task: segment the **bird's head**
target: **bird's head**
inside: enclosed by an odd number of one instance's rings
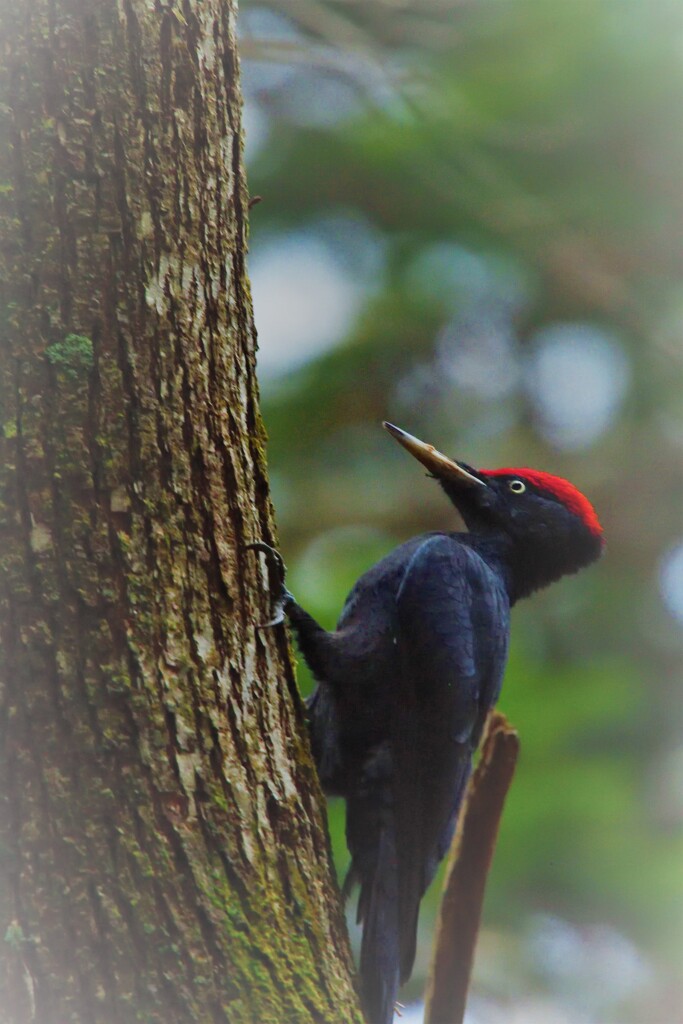
[[[388,432],[428,469],[430,475],[438,481],[459,512],[470,532],[497,538],[506,551],[509,564],[515,578],[516,597],[524,596],[566,574],[574,573],[598,558],[604,545],[603,533],[595,511],[589,500],[568,481],[544,472],[525,468],[507,468],[492,470],[477,470],[464,463],[455,461],[392,424],[384,423]]]

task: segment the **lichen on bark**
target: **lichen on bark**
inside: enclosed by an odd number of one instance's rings
[[[234,6],[214,0],[163,6],[136,0],[0,0],[0,127],[0,936],[0,1022],[229,1021],[233,1024],[359,1020],[346,937],[331,873],[320,800],[284,636],[255,630],[265,611],[258,565],[244,545],[273,535],[257,400],[252,315],[245,265],[246,191],[242,170]]]

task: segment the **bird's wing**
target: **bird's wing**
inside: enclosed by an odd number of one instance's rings
[[[392,797],[398,884],[398,925],[401,980],[408,978],[414,961],[417,920],[420,900],[449,842],[470,771],[472,754],[479,740],[486,716],[498,696],[506,654],[509,619],[509,606],[503,583],[476,552],[447,534],[427,538],[410,559],[397,594],[397,689],[391,724]]]

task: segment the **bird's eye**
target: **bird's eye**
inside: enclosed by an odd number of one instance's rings
[[[525,492],[526,486],[524,482],[518,479],[510,481],[509,485],[509,489],[516,494],[520,494]]]

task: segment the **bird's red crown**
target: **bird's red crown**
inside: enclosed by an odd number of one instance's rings
[[[494,477],[499,476],[513,476],[523,480],[535,487],[550,494],[561,502],[573,513],[579,516],[591,533],[597,536],[601,536],[603,531],[594,508],[587,498],[572,484],[564,479],[545,472],[526,468],[503,468],[494,470],[481,470],[481,475]]]

